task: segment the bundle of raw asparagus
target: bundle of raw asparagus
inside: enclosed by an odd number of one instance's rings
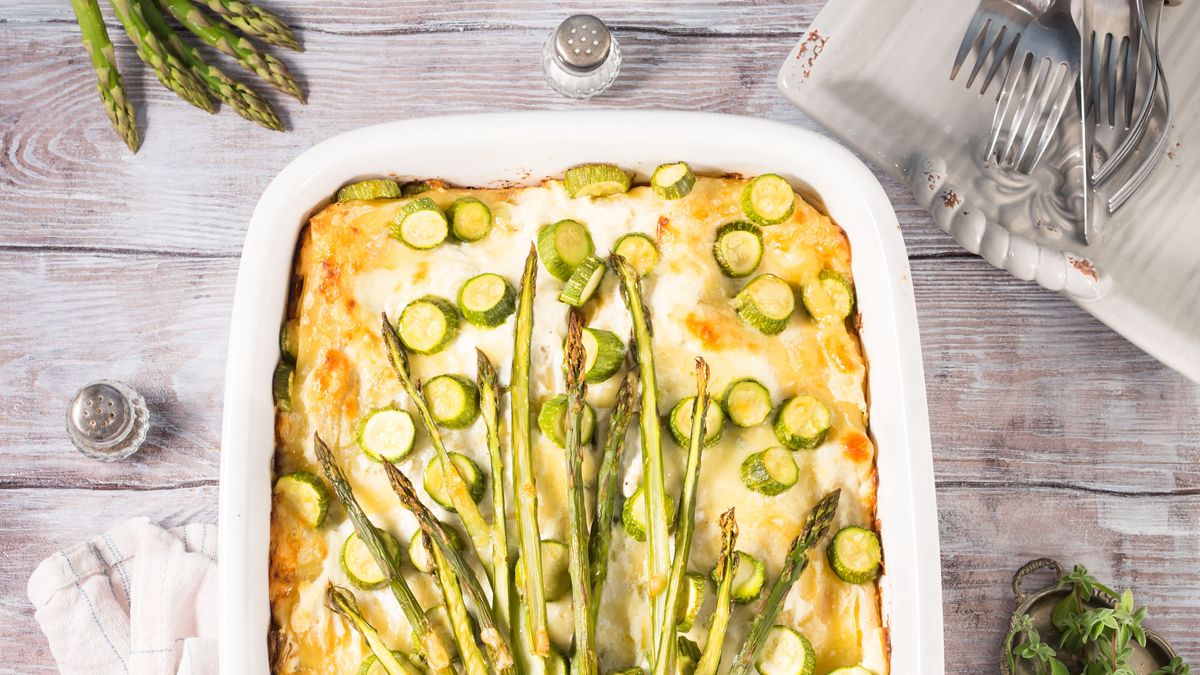
[[[633,323],[638,366],[622,383],[601,457],[594,518],[589,526],[582,475],[585,380],[581,317],[571,312],[564,365],[568,387],[566,453],[569,528],[567,541],[574,633],[572,652],[567,659],[552,650],[548,631],[535,477],[531,444],[530,363],[537,256],[532,249],[526,262],[518,301],[510,394],[512,485],[507,490],[500,438],[499,393],[495,368],[481,351],[478,357],[480,410],[486,424],[493,488],[491,524],[487,523],[443,442],[419,383],[412,376],[405,347],[385,314],[381,325],[391,367],[413,403],[441,463],[445,487],[491,590],[490,595],[445,528],[421,501],[408,478],[392,462],[382,462],[401,504],[416,517],[442,593],[453,640],[466,675],[519,673],[565,675],[568,665],[573,675],[599,675],[596,644],[597,616],[607,574],[610,539],[626,432],[640,403],[640,437],[646,489],[648,593],[653,636],[648,656],[653,675],[714,675],[718,670],[731,611],[731,595],[738,559],[734,552],[738,527],[732,508],[721,517],[722,549],[717,567],[718,597],[703,650],[679,634],[676,623],[692,540],[707,406],[709,366],[696,358],[696,398],[674,542],[669,534],[671,496],[666,495],[651,331],[634,269],[619,255],[612,258]],[[331,451],[318,435],[314,438],[317,455],[336,496],[385,578],[412,628],[420,667],[400,652],[393,652],[359,611],[352,591],[331,584],[327,591],[327,605],[360,632],[381,667],[391,675],[452,674],[448,647],[429,621],[402,574],[386,536],[369,522]],[[808,564],[808,551],[827,533],[840,494],[835,490],[815,504],[755,619],[729,670],[733,675],[748,675],[789,590]],[[516,551],[510,551],[506,500],[512,498],[518,530]],[[515,575],[512,552],[521,557]]]
[[[170,14],[177,23],[204,43],[230,56],[242,66],[284,92],[305,103],[304,93],[282,62],[254,44],[251,38],[297,50],[302,49],[293,32],[274,14],[243,0],[111,0],[112,7],[133,44],[140,59],[152,69],[161,83],[189,103],[210,113],[214,112],[218,101],[226,103],[243,117],[272,130],[282,130],[282,124],[269,103],[247,86],[205,60],[198,49],[178,35],[165,15]],[[111,122],[128,147],[136,152],[140,143],[135,114],[125,94],[123,79],[117,69],[114,52],[97,0],[71,0],[83,40],[98,78],[97,86]]]

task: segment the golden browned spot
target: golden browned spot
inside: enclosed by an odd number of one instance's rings
[[[830,363],[841,372],[845,373],[853,371],[857,365],[857,354],[855,342],[844,333],[839,331],[827,335],[822,342],[822,349]]]
[[[320,264],[320,280],[318,285],[318,289],[322,294],[327,295],[336,290],[341,273],[339,264],[331,258],[323,258]]]
[[[707,313],[703,315],[693,311],[685,319],[685,324],[690,334],[699,339],[705,348],[712,349],[723,349],[731,342],[734,335],[724,321]]]
[[[671,235],[670,224],[670,220],[665,216],[660,216],[657,221],[656,238],[657,243],[662,244],[664,240]]]
[[[419,282],[423,281],[427,278],[429,270],[429,266],[427,261],[421,260],[414,266],[413,279],[414,282]]]
[[[312,400],[330,416],[326,419],[336,419],[332,412],[338,410],[352,418],[357,410],[357,397],[352,395],[355,391],[356,379],[352,362],[344,352],[336,349],[328,349],[313,373],[313,384],[314,390]]]
[[[857,463],[866,462],[871,458],[872,452],[871,444],[869,438],[860,432],[853,431],[846,434],[842,440],[844,456],[851,461]]]

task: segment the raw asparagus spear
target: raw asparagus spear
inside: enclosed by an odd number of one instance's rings
[[[657,663],[657,647],[665,617],[665,599],[662,592],[666,585],[671,553],[669,548],[667,502],[665,489],[660,422],[657,405],[657,384],[650,326],[641,294],[637,273],[622,256],[613,254],[609,262],[618,274],[627,306],[631,315],[640,376],[641,398],[640,433],[647,520],[648,590],[651,601],[652,650],[650,662]]]
[[[178,57],[191,68],[192,73],[205,83],[216,97],[230,106],[242,117],[271,130],[283,130],[282,124],[270,104],[257,95],[253,90],[228,76],[225,72],[204,60],[197,50],[176,35],[153,2],[147,2],[141,6],[146,20],[159,39]]]
[[[215,104],[208,95],[206,86],[196,78],[184,63],[170,51],[150,28],[143,14],[142,6],[138,0],[112,0],[112,5],[127,34],[134,45],[139,58],[152,68],[161,83],[195,106],[211,113],[215,111]]]
[[[784,598],[809,563],[807,552],[826,534],[837,508],[840,492],[838,488],[824,496],[810,511],[801,534],[793,543],[784,564],[783,569],[773,585],[768,596],[755,616],[748,634],[739,651],[730,671],[730,675],[746,675],[752,671],[754,660],[778,614]]]
[[[598,477],[596,513],[591,529],[589,559],[591,566],[592,601],[590,608],[591,631],[595,631],[608,568],[608,560],[612,531],[612,524],[619,492],[618,485],[624,447],[628,429],[632,419],[637,393],[637,376],[631,372],[626,375],[621,384],[609,427],[609,432]]]
[[[500,452],[499,401],[498,377],[492,363],[482,351],[477,349],[477,359],[480,412],[486,426],[491,468],[492,506],[491,547],[493,570],[493,610],[498,623],[502,626],[511,643],[512,629],[511,582],[508,543],[506,500],[506,484],[503,462]]]
[[[136,152],[140,144],[134,109],[126,98],[123,80],[116,66],[115,53],[104,24],[104,20],[96,0],[70,0],[81,31],[83,45],[88,52],[97,77],[97,87],[113,128],[132,151]]]
[[[445,486],[454,508],[467,532],[490,580],[492,576],[490,553],[491,531],[484,520],[466,481],[451,460],[442,440],[440,429],[432,417],[425,397],[411,374],[407,353],[392,323],[384,313],[382,317],[382,331],[389,362],[397,377],[416,408],[433,445],[443,472]]]
[[[330,609],[347,620],[361,635],[378,662],[389,675],[420,675],[420,671],[415,668],[402,657],[398,657],[388,648],[375,628],[363,617],[351,592],[347,589],[330,584],[327,588],[326,599]]]
[[[525,567],[523,595],[527,616],[526,626],[533,654],[544,657],[550,655],[550,648],[542,567],[537,492],[533,466],[531,430],[531,388],[530,377],[534,303],[537,269],[536,247],[531,246],[524,268],[518,302],[515,332],[510,396],[511,430],[511,446],[513,458],[514,485],[513,490],[519,528],[519,542],[520,556]]]
[[[585,373],[585,352],[582,340],[582,320],[577,311],[570,311],[564,368],[566,373],[568,416],[566,447],[567,475],[568,547],[569,569],[572,584],[572,609],[574,621],[574,648],[572,671],[575,675],[597,675],[598,663],[590,606],[593,600],[591,596],[587,517],[583,479],[583,453],[582,430],[586,390]]]
[[[235,58],[242,66],[258,75],[282,91],[296,97],[301,103],[305,103],[305,95],[284,64],[273,56],[259,50],[248,38],[238,35],[221,23],[212,21],[190,0],[158,0],[185,27],[213,47]],[[113,0],[120,3],[129,0]]]
[[[466,675],[488,675],[488,669],[478,645],[475,640],[474,633],[458,579],[438,547],[431,544],[427,536],[423,541],[435,565],[435,570],[441,589],[452,632],[460,654]]]
[[[735,552],[735,548],[738,531],[734,510],[732,507],[720,517],[720,526],[722,533],[722,543],[720,556],[717,563],[718,583],[716,604],[711,619],[704,649],[693,675],[715,675],[719,666],[728,625],[732,609],[732,589],[739,559]]]
[[[399,562],[388,553],[384,540],[359,505],[347,480],[334,459],[331,451],[318,435],[314,433],[314,445],[318,459],[327,478],[333,486],[334,492],[351,521],[360,539],[366,546],[379,567],[388,578],[388,584],[415,633],[415,641],[432,670],[443,675],[451,675],[449,655],[441,639],[431,627],[418,601],[399,570]]]
[[[408,478],[390,462],[384,462],[384,467],[392,487],[404,507],[415,516],[424,535],[453,573],[466,588],[467,594],[475,608],[481,635],[497,673],[507,673],[514,663],[510,647],[500,630],[496,619],[490,611],[487,597],[482,586],[472,570],[449,538],[441,524],[432,513],[419,499],[414,488]]]
[[[272,13],[251,3],[240,0],[201,0],[207,8],[246,35],[261,39],[267,43],[300,51],[304,50],[291,29],[280,19]]]
[[[705,436],[705,419],[710,401],[708,393],[709,368],[704,359],[697,357],[696,362],[696,395],[690,429],[689,449],[681,498],[680,520],[675,537],[675,549],[665,594],[663,622],[659,634],[659,643],[655,652],[657,657],[654,663],[654,675],[675,675],[677,605],[685,575],[693,536],[696,505],[696,491],[701,461],[701,452]]]

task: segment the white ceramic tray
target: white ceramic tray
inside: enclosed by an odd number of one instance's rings
[[[320,143],[292,162],[269,185],[252,216],[244,246],[234,303],[226,381],[220,488],[220,659],[224,675],[267,671],[269,510],[274,432],[271,375],[279,356],[278,335],[297,236],[302,225],[342,184],[359,177],[393,173],[405,177],[440,177],[458,185],[529,184],[585,161],[609,161],[637,171],[643,181],[658,163],[684,159],[700,173],[777,171],[814,195],[849,236],[863,325],[862,338],[870,366],[870,420],[879,455],[879,511],[887,571],[882,580],[884,618],[891,631],[893,673],[933,675],[944,671],[938,528],[921,351],[909,267],[896,216],[876,178],[855,156],[826,137],[778,123],[721,115],[667,112],[506,113],[502,114],[421,119],[363,128]]]
[[[798,107],[884,171],[910,185],[919,203],[930,209],[936,223],[966,249],[1016,276],[1064,293],[1084,309],[1169,366],[1200,383],[1200,171],[1200,39],[1200,1],[1165,9],[1161,38],[1162,58],[1174,101],[1175,121],[1168,135],[1168,153],[1145,188],[1105,225],[1102,235],[1086,246],[1077,235],[1072,217],[1079,209],[1079,152],[1060,142],[1032,178],[1000,173],[976,161],[990,127],[996,84],[985,97],[966,91],[962,80],[949,81],[950,65],[977,3],[969,0],[840,0],[828,3],[780,69],[779,88]],[[1071,120],[1065,119],[1059,136],[1069,136]]]

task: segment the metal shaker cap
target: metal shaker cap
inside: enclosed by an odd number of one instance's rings
[[[145,439],[148,426],[148,411],[143,397],[131,388],[118,382],[108,381],[98,381],[87,385],[76,393],[69,405],[67,413],[67,432],[78,450],[91,457],[107,461],[126,458],[137,450]]]
[[[612,40],[610,31],[601,20],[593,16],[581,14],[572,16],[563,21],[556,31],[554,40],[556,60],[564,67],[577,72],[587,72],[600,67],[608,57]]]

